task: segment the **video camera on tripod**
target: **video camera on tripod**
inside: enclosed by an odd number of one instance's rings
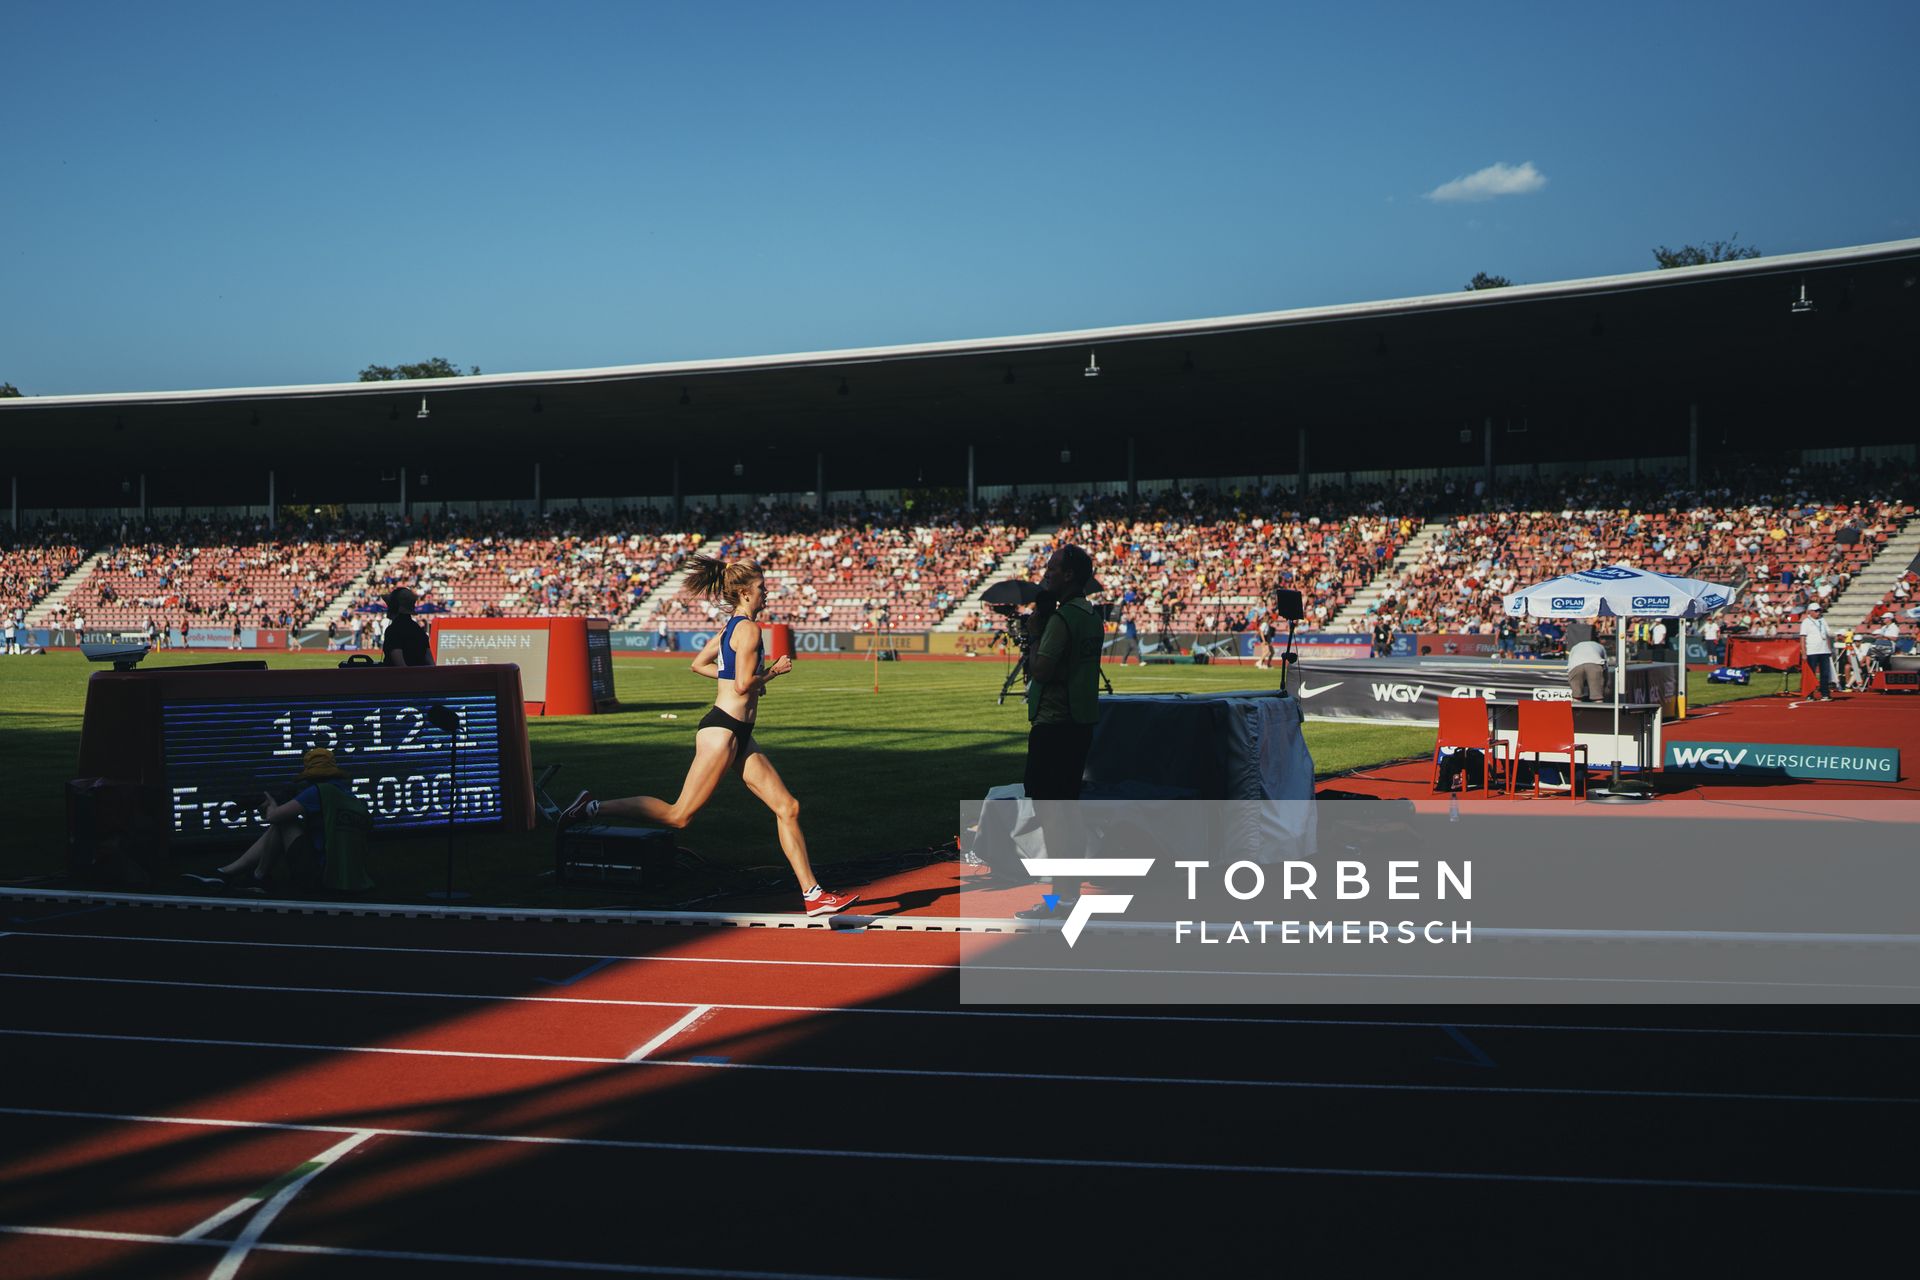
[[[1008,669],[998,697],[998,704],[1002,704],[1017,678],[1030,678],[1028,670],[1029,647],[1037,642],[1047,620],[1060,603],[1035,584],[1024,580],[1008,580],[989,587],[982,595],[982,603],[1003,620],[993,639],[1006,642],[1008,654],[1018,651],[1020,657]],[[1093,605],[1096,615],[1103,625],[1109,620],[1111,605]],[[1113,691],[1103,668],[1099,673],[1104,692],[1110,695]]]

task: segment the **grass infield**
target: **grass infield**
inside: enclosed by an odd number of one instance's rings
[[[996,707],[1003,665],[986,659],[975,662],[878,664],[880,693],[873,692],[874,665],[848,661],[802,661],[763,701],[757,736],[797,799],[814,864],[830,883],[851,883],[859,869],[846,866],[839,880],[827,873],[836,866],[952,845],[958,803],[1021,777],[1027,724],[1017,693]],[[731,778],[678,841],[708,862],[659,894],[553,884],[551,827],[528,833],[461,833],[456,842],[455,882],[482,905],[589,906],[685,901],[726,887],[791,884],[768,811]],[[602,797],[636,794],[675,795],[691,758],[695,723],[711,703],[712,683],[691,674],[681,660],[649,659],[614,663],[620,710],[605,715],[529,720],[533,766],[562,765],[549,789],[563,803],[584,786]],[[32,882],[64,874],[63,784],[75,775],[88,665],[77,652],[0,658],[0,769],[13,818],[0,844],[0,883]],[[1420,727],[1308,724],[1305,735],[1320,777],[1430,751],[1435,731]],[[380,838],[369,901],[414,902],[444,881],[445,837],[432,835]],[[1243,666],[1108,667],[1116,693],[1271,688],[1279,674]],[[1695,707],[1750,694],[1736,687],[1709,685],[1695,672],[1689,693]],[[273,667],[330,666],[339,655],[263,654]],[[142,667],[217,661],[225,654],[156,653]],[[220,859],[200,850],[175,855],[177,870],[200,870]],[[179,892],[171,877],[155,889]]]

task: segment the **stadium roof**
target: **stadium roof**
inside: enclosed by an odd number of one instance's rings
[[[1489,418],[1529,422],[1528,456],[1551,456],[1543,437],[1647,436],[1646,452],[1670,454],[1691,402],[1720,430],[1733,418],[1746,433],[1786,430],[1810,407],[1889,395],[1908,381],[1920,313],[1920,239],[1555,283],[1187,321],[890,347],[429,380],[37,397],[0,401],[0,435],[22,478],[110,455],[116,467],[157,473],[191,463],[211,474],[259,470],[338,471],[341,452],[361,458],[361,470],[431,467],[452,479],[545,464],[549,495],[667,493],[659,472],[681,454],[685,492],[812,489],[815,451],[826,453],[829,488],[899,487],[909,469],[930,484],[963,482],[966,445],[980,446],[981,483],[1124,476],[1125,440],[1137,441],[1139,475],[1290,473],[1296,465],[1296,427],[1309,427],[1316,471],[1478,462],[1479,445],[1462,454],[1458,429]],[[1855,413],[1864,430],[1911,438],[1910,413],[1880,426]],[[734,461],[749,468],[745,482],[730,477]],[[1812,311],[1792,309],[1804,286]],[[424,396],[432,417],[414,417]]]

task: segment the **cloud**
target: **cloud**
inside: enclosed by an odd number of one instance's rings
[[[1426,199],[1438,202],[1481,202],[1501,196],[1524,194],[1539,191],[1548,181],[1529,161],[1516,166],[1498,163],[1443,184],[1425,195]]]

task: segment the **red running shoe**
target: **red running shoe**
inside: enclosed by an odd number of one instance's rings
[[[858,895],[837,893],[822,889],[818,895],[813,897],[803,897],[803,903],[807,915],[812,916],[837,913],[846,910],[858,900]]]

